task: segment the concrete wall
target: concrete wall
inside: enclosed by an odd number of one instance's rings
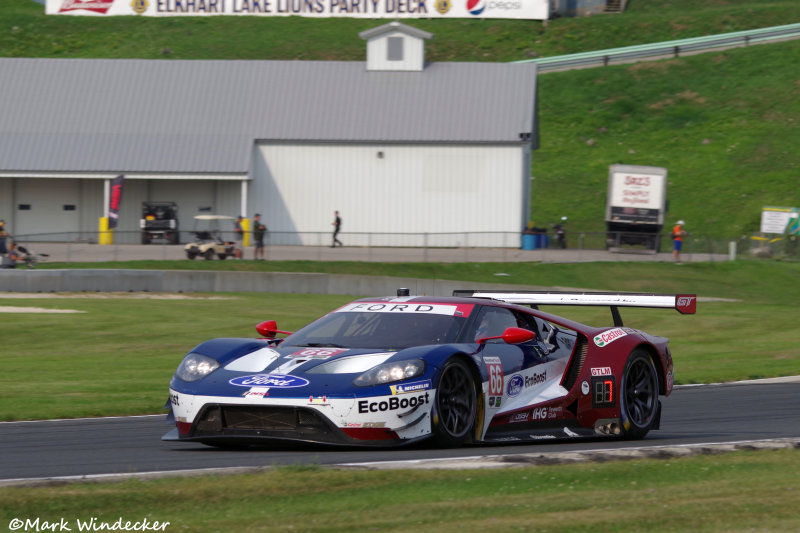
[[[334,275],[319,273],[264,273],[197,271],[182,271],[81,269],[77,270],[0,270],[0,292],[178,292],[265,292],[307,294],[338,294],[358,296],[392,296],[400,286],[409,288],[412,295],[450,296],[455,289],[512,289],[535,290],[542,287],[521,286],[440,280],[427,280],[374,276]]]

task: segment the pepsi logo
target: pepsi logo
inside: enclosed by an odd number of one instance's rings
[[[466,6],[469,13],[476,16],[481,15],[484,11],[486,7],[486,0],[466,0]]]

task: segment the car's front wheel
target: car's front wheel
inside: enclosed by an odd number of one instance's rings
[[[432,427],[435,441],[441,446],[450,447],[458,446],[470,440],[475,423],[477,410],[477,395],[475,378],[466,363],[458,359],[451,359],[445,363],[440,376],[437,388]]]
[[[629,439],[640,439],[645,437],[658,419],[660,406],[658,398],[659,388],[658,374],[651,355],[645,350],[637,349],[630,354],[623,373],[620,394],[622,425],[623,437]]]

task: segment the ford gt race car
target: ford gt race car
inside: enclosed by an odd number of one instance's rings
[[[363,298],[341,307],[293,333],[279,330],[274,320],[256,326],[263,339],[222,338],[200,343],[184,357],[170,383],[168,421],[177,425],[162,440],[194,441],[218,447],[260,445],[292,441],[356,446],[391,446],[431,439],[439,446],[605,435],[638,440],[660,425],[661,397],[669,395],[673,387],[673,364],[667,339],[623,326],[619,307],[655,307],[675,309],[684,315],[696,313],[696,296],[619,293],[457,291],[453,297],[408,296],[408,289],[400,289],[396,297]],[[550,304],[609,306],[614,326],[593,327],[541,311],[538,306]]]

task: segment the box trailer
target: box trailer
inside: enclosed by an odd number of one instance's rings
[[[607,249],[620,249],[622,245],[641,245],[654,254],[659,250],[662,230],[667,208],[666,188],[667,180],[667,172],[666,168],[616,164],[610,166],[606,209]]]

